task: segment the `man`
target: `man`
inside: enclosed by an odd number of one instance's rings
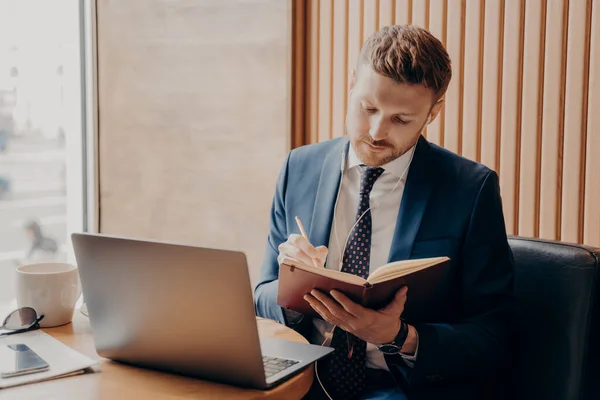
[[[360,53],[356,72],[351,77],[345,137],[298,148],[289,153],[279,178],[272,206],[270,231],[260,280],[255,290],[257,314],[289,325],[301,332],[313,343],[330,345],[336,351],[318,363],[310,398],[489,399],[499,394],[509,352],[509,312],[513,275],[513,261],[506,234],[497,174],[489,169],[427,142],[422,136],[423,129],[439,115],[451,76],[450,59],[442,44],[427,31],[413,26],[389,26],[375,33],[365,43]],[[451,260],[442,282],[431,282],[435,307],[425,315],[417,315],[404,303],[410,298],[411,288],[400,289],[391,303],[381,310],[366,309],[338,292],[324,293],[314,290],[304,298],[322,318],[308,318],[277,306],[278,267],[284,256],[296,258],[310,265],[313,260],[328,268],[366,276],[359,263],[364,262],[372,273],[378,266],[392,261],[448,255]],[[308,233],[308,240],[298,234],[294,217],[298,215]],[[355,255],[357,245],[363,250]]]

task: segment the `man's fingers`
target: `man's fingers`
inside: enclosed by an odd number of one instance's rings
[[[362,316],[364,312],[364,308],[360,305],[356,303],[351,300],[345,295],[338,291],[332,290],[330,293],[333,298],[350,314],[358,318]]]
[[[321,258],[325,259],[327,256],[328,252],[328,248],[325,246],[319,246],[314,249],[318,252],[318,257]]]
[[[298,248],[287,242],[285,242],[279,246],[279,251],[280,253],[278,257],[278,261],[280,265],[284,258],[289,257],[298,260],[307,265],[312,265],[312,259],[304,252]]]
[[[300,235],[293,234],[288,237],[288,242],[303,252],[311,258],[318,258],[319,253],[311,243],[307,239]]]
[[[324,266],[328,252],[327,247],[323,246],[316,248],[304,237],[296,234],[291,234],[287,241],[279,245],[278,250],[279,250],[278,263],[281,264],[284,258],[287,257],[294,258],[302,262],[307,265],[313,265],[313,259],[321,266]]]
[[[326,306],[320,301],[312,295],[306,294],[304,298],[311,306],[324,320],[342,328],[345,329],[345,323],[339,318],[332,314]]]
[[[339,319],[347,322],[351,322],[355,317],[347,312],[341,305],[331,298],[318,290],[312,290],[311,294],[324,305],[333,316]]]
[[[386,306],[379,311],[389,313],[399,314],[403,311],[407,296],[408,286],[404,286],[404,287],[398,290],[395,295],[394,299]]]
[[[324,266],[327,258],[328,252],[328,248],[324,246],[319,246],[314,249],[318,252],[318,257],[317,257],[320,266]]]

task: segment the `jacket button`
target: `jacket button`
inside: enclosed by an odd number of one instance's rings
[[[429,382],[438,382],[444,379],[443,378],[441,375],[437,374],[433,374],[429,375],[426,375],[426,380]]]

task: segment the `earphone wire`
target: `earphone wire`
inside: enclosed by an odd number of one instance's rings
[[[342,184],[344,183],[340,179],[340,185],[338,189],[338,194],[336,198],[336,203],[334,207],[334,236],[337,244],[340,251],[338,264],[338,268],[342,265],[343,261],[343,254],[345,250],[348,240],[357,224],[361,221],[365,214],[373,208],[371,205],[360,215],[350,229],[344,243],[344,247],[340,247],[340,244],[337,232],[337,224],[335,221],[336,211]],[[394,192],[404,178],[405,175],[409,169],[416,149],[413,147],[410,159],[405,169],[391,191],[380,197],[386,197]],[[375,202],[375,208],[380,204],[380,200]],[[343,169],[342,171],[342,178],[343,176]]]
[[[343,182],[345,166],[346,166],[346,153],[344,150],[342,153],[342,159],[340,169],[341,173],[340,180],[336,197],[333,214],[334,222],[334,235],[339,247],[339,241],[337,237],[335,219],[336,211],[340,193]],[[315,375],[320,386],[323,392],[329,400],[333,400],[332,396],[328,393],[319,376],[318,369],[319,359],[315,363]],[[333,333],[337,325],[333,325],[330,331],[325,333],[323,343],[322,341],[321,346],[325,345],[329,339],[333,337]]]
[[[322,382],[318,373],[318,366],[319,360],[318,360],[316,361],[315,362],[315,375],[321,388],[329,400],[333,400],[333,399],[327,391],[325,387]],[[334,325],[331,330],[330,332],[325,334],[325,338],[321,345],[322,346],[324,346],[327,341],[331,338],[332,338],[333,332],[335,330],[336,326]]]
[[[342,152],[341,175],[333,213],[334,223],[334,235],[339,249],[340,247],[340,256],[338,266],[341,266],[343,261],[343,253],[352,232],[358,223],[372,207],[370,206],[360,216],[351,228],[346,238],[343,249],[340,245],[337,233],[337,225],[335,221],[336,212],[342,185],[343,183],[344,172],[346,165],[346,153]],[[416,149],[413,147],[409,163],[391,191],[382,196],[383,197],[387,196],[394,192],[406,174],[411,164]],[[320,378],[318,371],[319,359],[315,363],[315,375],[322,390],[329,400],[334,400],[327,391]],[[330,331],[325,333],[323,342],[320,346],[324,346],[327,341],[332,338],[336,325],[333,325]],[[375,208],[379,203],[379,201],[375,203]]]

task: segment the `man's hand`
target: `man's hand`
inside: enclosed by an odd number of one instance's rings
[[[279,254],[277,259],[280,266],[286,257],[292,258],[300,261],[307,265],[313,265],[313,258],[321,268],[324,266],[328,252],[327,247],[323,246],[314,247],[307,239],[300,235],[296,234],[291,234],[287,241],[278,246]]]
[[[312,290],[311,294],[307,294],[304,298],[323,319],[368,342],[377,345],[392,342],[400,330],[400,319],[407,297],[407,286],[397,291],[393,300],[385,307],[379,310],[368,309],[354,302],[340,292],[334,290],[330,292],[333,299],[317,290]]]

